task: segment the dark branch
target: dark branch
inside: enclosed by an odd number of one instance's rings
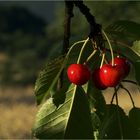
[[[101,28],[102,28],[100,24],[96,23],[95,17],[90,13],[90,9],[85,5],[84,4],[82,0],[77,0],[79,1],[74,1],[75,6],[77,6],[80,10],[83,15],[85,15],[85,16],[87,20],[90,25],[90,32],[89,37],[92,38],[93,38],[99,35],[100,33],[101,35]]]
[[[64,35],[63,42],[62,55],[65,55],[68,51],[69,45],[69,41],[71,33],[70,31],[71,19],[73,16],[73,6],[74,6],[72,1],[66,0],[65,1],[65,12],[64,27]],[[62,88],[63,84],[63,72],[62,72],[58,81],[57,88],[57,90],[60,90]]]
[[[75,5],[76,6],[80,9],[81,13],[85,16],[90,26],[90,29],[89,38],[95,40],[97,44],[97,46],[101,49],[99,50],[104,51],[105,47],[104,40],[102,34],[102,26],[96,22],[95,17],[90,13],[90,9],[85,5],[84,4],[82,0],[75,1],[73,0],[73,1]]]
[[[63,45],[63,49],[62,53],[65,54],[67,53],[69,46],[69,41],[71,33],[70,31],[71,19],[73,16],[73,2],[71,1],[65,0],[65,13],[64,28],[64,34]]]

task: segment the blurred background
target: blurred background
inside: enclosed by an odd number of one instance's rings
[[[26,1],[22,2],[18,1],[0,1],[0,115],[1,113],[0,122],[0,138],[25,138],[23,139],[31,138],[31,130],[34,119],[37,109],[35,101],[34,90],[34,84],[40,70],[42,70],[47,62],[48,61],[56,57],[61,53],[63,38],[64,5],[64,1]],[[101,23],[104,29],[108,25],[114,21],[122,19],[131,20],[140,23],[139,12],[140,14],[140,1],[96,1],[85,1],[85,4],[87,4],[91,10],[91,12],[96,18],[98,23]],[[86,38],[88,34],[89,30],[88,24],[83,16],[76,7],[74,10],[74,16],[72,20],[72,26],[71,30],[72,34],[70,42],[72,44],[75,40]],[[119,102],[127,108],[130,103],[125,97],[125,101]],[[134,98],[137,100],[137,93]],[[136,89],[136,87],[132,87],[132,90]]]

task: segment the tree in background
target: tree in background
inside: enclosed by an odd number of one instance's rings
[[[1,54],[5,54],[6,58],[1,67],[1,84],[30,84],[34,82],[35,82],[35,78],[39,70],[44,62],[45,64],[44,59],[46,59],[48,52],[46,51],[47,49],[47,43],[45,33],[45,29],[47,25],[47,23],[42,19],[34,15],[26,9],[21,7],[2,7],[1,5],[0,14],[0,48]]]

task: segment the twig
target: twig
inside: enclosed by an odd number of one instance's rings
[[[115,91],[113,95],[111,100],[111,104],[113,104],[113,102],[114,98],[118,91],[120,87],[118,86],[115,90],[114,88]]]
[[[122,82],[132,83],[133,84],[138,85],[137,82],[130,80],[122,80]]]
[[[65,55],[68,51],[69,45],[69,41],[71,32],[70,31],[71,19],[74,15],[73,14],[73,6],[74,6],[72,1],[66,0],[65,1],[65,12],[64,27],[64,33],[63,44],[62,55]],[[57,90],[60,90],[62,88],[63,84],[63,70],[58,81],[57,88]]]
[[[125,90],[128,94],[131,100],[133,107],[135,107],[135,104],[130,92],[129,91],[129,90],[122,85],[120,85],[121,88]]]
[[[84,4],[82,0],[77,0],[79,1],[73,1],[76,7],[77,6],[81,12],[86,18],[88,22],[90,25],[90,32],[89,37],[95,37],[99,35],[100,33],[101,35],[101,25],[96,23],[95,17],[90,13],[90,9]]]
[[[90,13],[90,9],[84,4],[82,0],[78,0],[78,1],[73,0],[73,1],[75,5],[76,6],[78,7],[82,14],[86,17],[87,21],[88,22],[90,26],[90,30],[89,37],[91,39],[96,40],[97,44],[97,48],[98,47],[102,50],[106,49],[105,48],[104,39],[102,35],[102,26],[96,22],[95,17]]]

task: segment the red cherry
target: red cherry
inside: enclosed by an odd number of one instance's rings
[[[93,73],[92,76],[92,77],[95,87],[101,90],[103,90],[107,88],[102,82],[101,80],[100,73],[100,68],[96,68]]]
[[[73,83],[77,85],[82,85],[86,83],[90,78],[90,76],[91,74],[89,69],[88,66],[81,64],[71,64],[68,68],[67,73],[69,80]]]
[[[118,57],[117,56],[114,60],[114,65],[117,65],[123,68],[124,70],[124,72],[122,76],[124,79],[127,75],[128,77],[128,75],[130,71],[130,63],[127,59]],[[112,62],[109,63],[112,64]]]
[[[109,64],[105,64],[105,66],[104,64],[100,70],[100,77],[101,81],[105,86],[109,87],[113,87],[117,86],[122,79],[122,74],[124,73],[123,69],[119,66],[115,65],[117,66],[113,66]]]

